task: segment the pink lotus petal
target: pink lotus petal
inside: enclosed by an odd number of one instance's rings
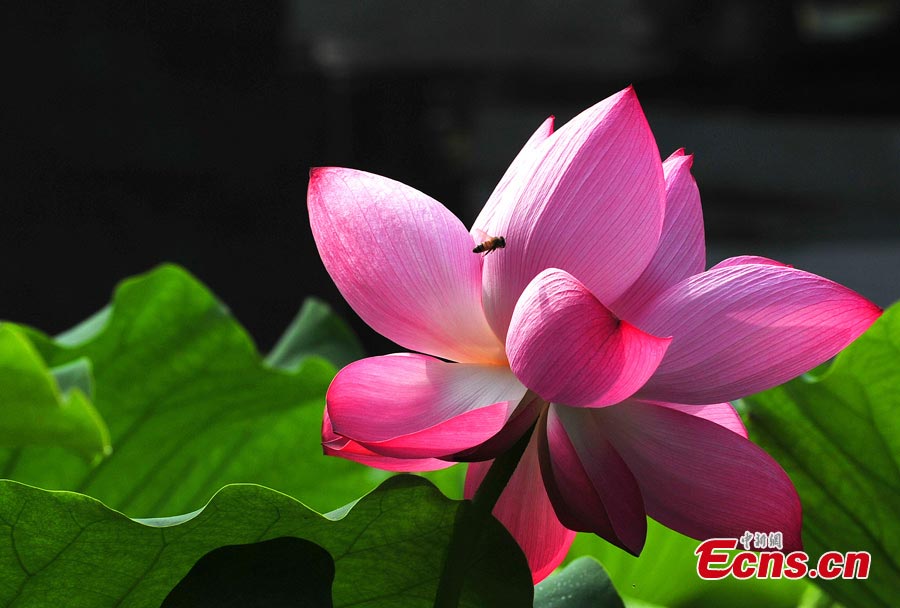
[[[651,334],[675,336],[666,354],[653,376],[638,394],[638,398],[689,404],[707,404],[731,400],[778,385],[826,361],[864,332],[881,313],[881,309],[851,290],[819,276],[785,266],[751,264],[717,268],[689,278],[663,293],[632,322]]]
[[[506,207],[506,214],[512,213],[516,204],[515,193],[509,196],[509,188],[533,170],[533,166],[540,158],[538,152],[542,143],[554,132],[554,117],[551,116],[544,121],[528,140],[511,164],[495,188],[473,225],[473,231],[482,227],[493,227],[495,217],[501,207]],[[494,234],[490,236],[499,236]]]
[[[438,202],[412,188],[390,179],[359,171],[337,168],[313,169],[310,178],[308,204],[312,230],[323,263],[344,297],[365,322],[384,336],[409,349],[460,362],[504,363],[502,345],[489,328],[481,306],[481,258],[472,253],[472,238],[458,219]]]
[[[560,523],[548,498],[542,479],[537,436],[533,435],[517,468],[493,510],[493,514],[515,538],[527,557],[535,584],[545,578],[562,563],[575,537],[575,532],[569,530]],[[493,461],[469,464],[465,484],[465,498],[471,499],[487,473]]]
[[[744,438],[748,438],[748,433],[739,415],[733,406],[729,403],[724,403],[705,405],[688,405],[660,402],[647,402],[657,406],[665,407],[708,420],[728,429]]]
[[[614,302],[640,274],[653,256],[661,233],[665,199],[665,183],[656,145],[634,92],[630,87],[578,115],[542,143],[532,166],[522,171],[505,187],[496,213],[487,224],[474,226],[494,236],[505,236],[507,248],[484,259],[484,307],[494,333],[504,339],[517,299],[534,276],[547,267],[562,268],[578,278],[600,301]]]
[[[427,428],[391,439],[382,441],[363,441],[358,444],[378,454],[394,458],[438,458],[455,461],[455,454],[469,450],[473,444],[479,445],[504,428],[503,424],[512,406],[512,402],[500,402],[466,412]]]
[[[501,431],[483,443],[468,450],[458,453],[446,456],[447,459],[459,462],[471,462],[489,460],[495,458],[513,446],[534,423],[547,404],[545,401],[529,390],[512,413]]]
[[[404,353],[360,360],[345,367],[336,375],[326,395],[328,412],[335,433],[361,444],[368,449],[384,456],[418,458],[439,457],[465,450],[482,443],[500,431],[526,390],[506,367],[449,363],[423,355]]]
[[[785,551],[801,549],[801,507],[798,495],[787,475],[775,461],[759,447],[735,433],[713,422],[672,409],[630,400],[620,405],[595,411],[605,432],[629,467],[640,486],[648,514],[664,525],[694,538],[703,539],[719,537],[738,538],[746,531],[782,532]]]
[[[683,279],[703,271],[705,267],[705,251],[703,219],[698,188],[690,171],[693,161],[693,155],[683,155],[683,150],[678,150],[662,164],[666,181],[666,203],[664,223],[661,237],[654,256],[641,275],[610,308],[621,318],[629,319],[658,294]]]
[[[712,270],[720,268],[750,264],[757,264],[778,266],[787,267],[792,267],[791,265],[785,264],[765,257],[749,255],[743,255],[724,259],[709,269]]]
[[[429,471],[447,468],[456,463],[431,458],[417,459],[406,459],[386,457],[375,453],[355,442],[334,433],[326,410],[323,417],[322,442],[324,455],[337,456],[379,469],[397,472],[406,472]]]
[[[562,270],[548,269],[536,276],[523,293],[512,317],[507,342],[507,352],[511,369],[522,382],[545,400],[575,406],[599,407],[616,403],[630,396],[646,382],[662,359],[670,340],[650,335],[617,318],[608,310],[576,279]]]
[[[598,428],[601,418],[595,410],[552,405],[543,428],[541,438],[547,437],[541,451],[548,455],[542,460],[545,482],[550,499],[561,522],[569,529],[594,533],[635,555],[640,553],[645,542],[647,527],[643,501],[639,487],[631,472],[614,447],[604,435],[604,429]]]

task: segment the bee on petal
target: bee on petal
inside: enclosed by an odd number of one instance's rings
[[[479,244],[473,249],[473,253],[483,253],[486,255],[491,252],[506,247],[506,242],[505,237],[501,236],[494,237],[478,229],[473,229],[474,236],[480,240]]]

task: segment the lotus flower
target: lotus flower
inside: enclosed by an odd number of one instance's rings
[[[471,497],[495,456],[538,420],[531,441],[494,511],[524,548],[536,582],[561,563],[576,531],[591,531],[632,553],[642,551],[648,516],[693,538],[738,537],[745,531],[782,531],[787,552],[800,546],[801,507],[793,484],[775,461],[751,442],[729,401],[782,383],[829,359],[863,332],[880,315],[880,309],[849,289],[812,274],[759,257],[733,257],[706,271],[700,196],[690,172],[692,157],[679,150],[663,162],[634,92],[629,88],[588,109],[555,133],[551,117],[533,134],[501,180],[470,231],[441,204],[417,190],[386,178],[350,169],[322,168],[311,172],[308,201],[312,230],[323,262],[346,300],[369,326],[411,352],[364,359],[341,369],[329,388],[323,430],[325,452],[390,470],[429,470],[469,459],[466,495]],[[505,237],[506,247],[482,256],[471,251],[485,234]]]

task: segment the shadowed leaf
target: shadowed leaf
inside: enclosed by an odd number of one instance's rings
[[[204,606],[214,606],[220,608],[240,608],[257,605],[273,608],[332,608],[331,589],[335,571],[334,561],[329,553],[317,544],[300,538],[283,537],[250,544],[219,547],[202,556],[165,599],[161,608],[196,608]]]
[[[264,560],[267,548],[283,556],[284,546],[263,543],[272,539],[301,538],[325,549],[334,560],[333,602],[336,608],[351,606],[373,608],[431,608],[456,515],[464,503],[445,499],[432,484],[418,477],[405,475],[391,478],[366,497],[324,517],[286,495],[256,485],[229,485],[216,494],[206,507],[189,515],[134,521],[87,496],[68,492],[51,492],[4,480],[0,485],[0,604],[25,608],[55,606],[71,608],[135,608],[158,605],[203,556],[220,547],[258,543],[256,557]],[[469,558],[461,606],[468,608],[530,608],[534,591],[525,558],[501,523],[490,519]]]

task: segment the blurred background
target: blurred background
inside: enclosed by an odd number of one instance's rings
[[[887,1],[770,0],[378,1],[355,2],[298,0],[275,2],[178,0],[149,2],[3,3],[3,91],[0,95],[0,262],[3,280],[0,315],[57,334],[106,305],[115,282],[167,260],[184,265],[214,290],[266,351],[310,294],[323,298],[351,321],[372,354],[395,351],[349,311],[319,262],[306,217],[305,194],[310,166],[337,165],[364,169],[405,182],[440,200],[470,225],[494,185],[529,134],[551,113],[562,126],[573,114],[634,83],[664,158],[680,146],[695,154],[694,172],[703,196],[710,264],[741,252],[766,255],[842,282],[884,306],[900,298],[900,85],[896,57],[900,47],[900,4]]]

